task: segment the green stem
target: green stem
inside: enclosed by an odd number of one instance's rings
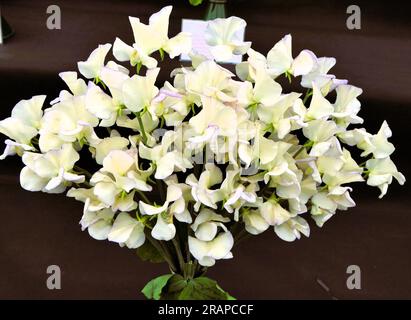
[[[293,155],[293,158],[295,158],[305,149],[304,146],[301,146],[299,150]]]
[[[77,171],[77,173],[83,174],[84,175],[88,178],[91,178],[92,174],[86,170],[76,165],[72,168]]]
[[[138,194],[142,199],[145,203],[150,204],[151,204],[151,203],[144,193],[142,191],[138,190],[135,191],[138,193]]]
[[[171,240],[173,244],[177,254],[178,259],[180,266],[180,270],[182,271],[184,270],[185,262],[181,251],[180,246],[176,238],[174,238]]]
[[[173,272],[176,272],[178,270],[171,257],[167,249],[165,249],[161,242],[154,239],[151,235],[150,230],[147,230],[145,233],[146,237],[149,241],[157,250],[168,264],[170,268]]]
[[[305,96],[303,100],[303,101],[304,106],[310,96],[312,96],[313,92],[312,89],[308,89]]]
[[[141,116],[141,111],[137,113],[135,113],[135,114],[138,120],[139,125],[141,134],[142,134],[143,142],[145,145],[147,142],[147,137],[144,126]]]

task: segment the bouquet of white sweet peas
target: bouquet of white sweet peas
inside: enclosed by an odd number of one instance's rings
[[[0,132],[9,137],[2,158],[15,154],[20,155],[25,166],[21,171],[20,182],[25,190],[52,193],[64,193],[84,203],[84,214],[80,221],[81,227],[97,240],[107,240],[137,251],[142,259],[152,262],[167,261],[171,272],[149,282],[143,290],[146,297],[152,299],[233,299],[216,282],[204,276],[207,268],[213,266],[218,259],[231,259],[234,244],[248,235],[256,235],[272,228],[280,240],[291,241],[310,234],[308,216],[320,227],[338,211],[356,206],[350,195],[352,182],[364,182],[381,190],[381,196],[385,195],[393,177],[402,185],[406,180],[389,158],[395,148],[388,140],[392,132],[385,121],[376,135],[369,133],[363,128],[349,128],[364,122],[358,115],[362,90],[328,73],[336,62],[334,58],[317,58],[313,52],[304,49],[293,59],[290,34],[283,37],[265,56],[251,48],[251,43],[240,41],[236,32],[247,24],[237,16],[208,22],[205,38],[213,57],[205,57],[192,51],[191,34],[183,32],[169,39],[168,26],[172,7],[168,6],[151,16],[147,25],[137,18],[129,17],[134,36],[134,45],[129,45],[117,38],[113,45],[113,55],[117,60],[131,65],[131,70],[113,61],[104,62],[112,44],[99,45],[86,60],[78,63],[79,73],[87,79],[78,78],[77,72],[64,72],[59,75],[68,86],[43,112],[45,95],[18,102],[10,117],[0,122]],[[163,61],[167,54],[171,59],[183,54],[190,54],[192,65],[173,70],[170,81],[158,88],[156,81],[160,71],[156,58]],[[235,74],[215,62],[229,59],[233,55],[246,55],[246,60],[236,65]],[[304,93],[282,91],[281,81],[299,82]],[[362,164],[357,164],[349,150],[353,146],[361,150]],[[327,96],[337,95],[331,103]]]

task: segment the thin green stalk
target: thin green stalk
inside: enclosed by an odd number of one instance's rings
[[[139,125],[141,134],[142,134],[143,142],[145,145],[147,142],[147,137],[144,126],[141,116],[141,111],[137,113],[135,113],[135,114],[138,120]]]
[[[142,191],[138,190],[135,191],[138,193],[138,194],[142,199],[145,203],[150,204],[151,204],[151,203],[144,193]]]
[[[191,259],[191,254],[189,249],[188,240],[190,229],[190,228],[189,224],[186,224],[187,232],[187,240],[185,244],[186,254],[186,260],[188,263]]]
[[[162,245],[161,241],[158,241],[153,238],[149,230],[148,229],[146,233],[145,231],[146,237],[149,241],[157,250],[168,264],[170,268],[174,273],[175,271],[176,273],[177,269],[168,251]]]
[[[176,238],[174,238],[171,240],[173,244],[177,254],[178,259],[180,266],[181,271],[185,270],[184,269],[185,262],[182,254],[180,246]]]
[[[313,92],[312,89],[308,89],[305,96],[303,100],[303,101],[304,106],[310,96],[312,96]]]
[[[92,174],[86,170],[76,165],[72,168],[77,171],[77,173],[83,174],[84,175],[88,178],[91,178]]]
[[[293,155],[293,158],[295,158],[306,148],[303,146],[301,146],[299,150]]]

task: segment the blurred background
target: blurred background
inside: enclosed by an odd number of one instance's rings
[[[378,190],[354,185],[353,199],[357,202],[357,208],[335,215],[321,230],[312,224],[312,236],[293,243],[280,241],[271,229],[260,236],[249,239],[234,249],[234,259],[218,262],[209,272],[209,276],[217,280],[221,286],[239,299],[368,299],[411,298],[411,195],[408,183],[402,187],[393,182],[386,198],[378,200]],[[363,89],[361,115],[369,132],[376,132],[385,118],[393,131],[392,143],[398,148],[392,158],[406,178],[410,178],[411,54],[411,3],[397,0],[383,1],[265,0],[229,0],[227,7],[228,15],[235,15],[247,20],[246,39],[253,42],[253,48],[265,54],[285,34],[292,33],[294,54],[307,47],[320,56],[336,56],[337,62],[331,73]],[[155,265],[140,261],[133,250],[120,249],[116,244],[91,239],[86,232],[81,232],[78,222],[82,214],[82,203],[60,196],[26,192],[19,187],[18,176],[22,166],[19,159],[10,157],[0,163],[0,299],[94,299],[142,299],[141,289],[148,280],[168,271],[165,265]],[[76,62],[85,59],[98,44],[113,42],[116,36],[130,43],[132,36],[128,15],[140,17],[145,23],[151,14],[168,4],[175,5],[170,22],[170,35],[180,32],[182,18],[203,19],[207,4],[192,8],[187,1],[119,0],[48,1],[44,0],[1,0],[1,12],[16,33],[0,47],[0,119],[7,117],[16,103],[33,95],[47,94],[49,102],[65,86],[58,76],[59,72],[76,70]],[[48,290],[46,286],[46,268],[52,264],[60,266],[62,273],[62,290]],[[346,25],[347,7],[355,3],[361,10],[361,30],[349,30]],[[52,4],[61,8],[61,30],[50,30],[46,28],[47,7]],[[357,265],[361,268],[362,285],[360,290],[349,290],[346,284],[349,265]],[[181,64],[176,58],[172,63],[162,66],[161,81],[167,79],[171,70]]]

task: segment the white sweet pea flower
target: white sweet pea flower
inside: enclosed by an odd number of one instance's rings
[[[38,134],[38,131],[41,126],[41,119],[43,115],[42,107],[47,96],[41,95],[43,96],[35,96],[28,100],[22,100],[16,104],[12,111],[11,117],[5,119],[0,122],[0,133],[1,133],[7,136],[12,140],[6,140],[6,149],[0,159],[3,159],[9,155],[13,155],[17,153],[20,155],[25,151],[35,150],[34,149],[31,144],[31,140]]]
[[[314,82],[319,89],[320,87],[322,94],[326,95],[340,85],[345,84],[349,81],[337,79],[334,75],[328,74],[328,72],[336,63],[336,58],[323,57],[315,59],[315,64],[310,72],[302,76],[301,86],[307,88],[312,88]]]
[[[275,226],[280,225],[292,218],[293,216],[290,212],[286,210],[278,203],[274,200],[273,201],[272,199],[265,202],[259,204],[259,208],[261,216],[262,216],[267,223],[271,226]]]
[[[103,164],[103,161],[110,152],[114,150],[125,150],[129,144],[129,140],[120,136],[120,135],[117,131],[113,130],[111,133],[110,137],[102,139],[96,144],[92,147],[89,148],[95,156],[96,162],[99,164]]]
[[[120,68],[107,67],[110,65],[108,63],[106,67],[102,68],[101,72],[100,77],[103,82],[109,90],[112,97],[113,103],[120,109],[124,108],[123,86],[125,81],[129,79],[128,70],[125,72]],[[126,110],[118,110],[119,114],[120,111],[125,112]]]
[[[149,56],[156,51],[160,51],[162,56],[164,51],[168,53],[171,59],[184,53],[186,54],[191,51],[191,34],[182,32],[171,38],[168,37],[169,16],[172,10],[172,6],[167,6],[151,16],[148,25],[141,23],[139,18],[129,17],[130,22],[134,36],[135,43],[131,47],[121,40],[117,38],[114,44],[113,52],[115,57],[120,61],[130,61],[132,66],[141,64],[150,69],[157,67],[157,61],[153,58]]]
[[[74,165],[80,158],[78,154],[74,149],[71,144],[65,144],[59,149],[50,151],[44,154],[25,152],[22,157],[23,163],[27,166],[22,169],[20,176],[20,181],[21,185],[25,190],[32,191],[40,191],[52,193],[60,193],[65,191],[66,187],[74,183],[83,183],[86,177],[72,173]]]
[[[223,232],[210,241],[202,241],[190,236],[189,235],[188,241],[191,254],[198,260],[200,265],[205,266],[213,266],[216,260],[223,259],[228,259],[232,258],[231,250],[233,246],[234,242],[233,237],[230,232]]]
[[[178,179],[176,175],[168,177],[166,181],[167,186],[174,186],[180,189],[182,195],[169,206],[169,211],[178,221],[186,223],[192,223],[192,218],[190,213],[187,207],[189,202],[193,200],[191,193],[191,187],[184,183],[178,183]]]
[[[316,162],[319,171],[322,175],[322,180],[329,188],[333,188],[340,185],[355,182],[360,182],[364,181],[362,175],[363,169],[353,160],[349,151],[343,148],[341,155],[336,156],[334,155],[328,156],[327,153],[323,156],[319,157]]]
[[[186,179],[186,183],[192,187],[192,196],[196,202],[194,206],[195,211],[198,211],[201,205],[202,204],[213,209],[217,209],[217,202],[220,201],[222,196],[220,190],[211,190],[210,188],[215,185],[222,182],[222,173],[220,169],[215,165],[211,163],[207,163],[205,166],[205,170],[201,174],[198,181],[194,174],[190,174]]]
[[[111,230],[113,221],[114,213],[111,209],[103,209],[99,211],[84,211],[83,215],[80,221],[80,224],[83,231],[87,229],[90,236],[97,240],[106,240]]]
[[[325,98],[318,87],[313,83],[313,93],[309,108],[307,109],[307,113],[305,114],[305,118],[308,122],[310,120],[327,119],[334,112],[334,108],[332,104]]]
[[[58,148],[63,144],[69,142],[69,143],[78,142],[81,146],[85,143],[92,144],[99,139],[95,134],[93,128],[98,125],[98,118],[91,114],[85,107],[85,96],[73,96],[52,106],[52,107],[46,110],[41,121],[41,125],[39,142],[40,148],[43,152]]]
[[[117,117],[121,108],[118,104],[117,106],[112,98],[112,97],[107,94],[98,86],[91,82],[90,81],[85,96],[85,108],[92,114],[98,118],[102,120],[100,125],[105,127],[109,127],[115,124]]]
[[[127,151],[113,150],[103,159],[103,168],[91,177],[90,182],[94,187],[93,193],[108,207],[111,207],[113,211],[129,211],[133,210],[138,206],[134,199],[135,190],[146,191],[151,191],[152,187],[147,184],[145,180],[146,177],[138,172],[137,163],[135,157]]]
[[[194,222],[191,226],[191,228],[194,232],[197,239],[203,241],[211,241],[216,237],[218,232],[218,228],[222,228],[226,232],[228,231],[223,223],[229,222],[231,220],[218,214],[209,209],[203,208],[199,213]]]
[[[215,260],[232,258],[231,250],[234,243],[234,239],[223,223],[229,221],[229,219],[215,213],[208,209],[202,209],[191,227],[195,233],[195,237],[189,236],[189,249],[191,254],[199,261],[200,265],[207,266],[211,266],[215,264]],[[224,231],[218,234],[218,229],[220,228]]]
[[[143,223],[132,217],[128,214],[122,211],[116,218],[112,227],[108,235],[108,240],[114,242],[118,243],[122,246],[126,246],[131,249],[135,249],[139,247],[144,244],[145,240],[144,227]]]
[[[314,195],[311,200],[311,214],[318,227],[322,227],[326,221],[327,221],[335,214],[336,210],[346,210],[351,207],[355,207],[355,203],[351,197],[349,192],[351,192],[353,188],[347,187],[336,186],[331,189],[328,193],[324,192],[320,192]]]
[[[237,131],[237,123],[238,119],[236,111],[232,108],[223,104],[214,98],[206,97],[202,97],[203,106],[201,112],[190,119],[189,123],[192,128],[196,132],[197,136],[190,138],[189,140],[193,145],[205,143],[214,139],[218,136],[234,136]]]
[[[180,188],[178,186],[174,185],[169,185],[167,189],[167,191],[166,200],[162,206],[156,206],[148,204],[142,201],[139,202],[139,209],[142,215],[156,215],[167,211],[171,203],[176,201],[180,198],[182,197],[182,192]]]
[[[113,54],[116,59],[121,62],[126,61],[130,62],[131,66],[135,66],[140,65],[145,66],[150,69],[157,67],[157,60],[149,56],[148,51],[150,50],[144,50],[144,48],[140,48],[135,44],[131,46],[127,44],[117,37],[113,45]]]
[[[346,144],[350,146],[354,146],[360,143],[365,141],[367,144],[371,144],[369,140],[372,135],[369,133],[363,128],[359,129],[356,129],[339,132],[337,136],[338,136],[339,140]]]
[[[322,227],[326,221],[328,221],[335,213],[337,209],[338,204],[328,196],[326,192],[321,192],[314,195],[311,200],[311,204],[312,204],[310,213],[313,219],[316,223],[318,227]],[[354,203],[353,207],[356,204]]]
[[[302,174],[295,164],[295,161],[287,152],[292,145],[281,141],[276,142],[272,141],[269,148],[265,150],[265,153],[270,156],[263,162],[267,161],[265,165],[261,163],[260,167],[266,171],[263,172],[264,182],[270,187],[276,189],[276,194],[285,199],[290,199],[298,197],[301,191],[300,182],[302,178]]]
[[[159,89],[155,86],[155,82],[157,78],[160,68],[148,70],[146,76],[135,75],[129,79],[125,80],[122,86],[124,103],[127,108],[133,112],[138,112],[150,106],[153,99],[158,95]]]
[[[85,78],[90,79],[95,79],[100,80],[100,73],[105,63],[106,56],[111,48],[111,44],[107,44],[99,45],[90,55],[86,61],[78,62],[78,68],[80,72]]]
[[[226,19],[219,18],[208,22],[204,36],[207,44],[211,47],[211,52],[215,59],[219,61],[227,61],[234,55],[244,55],[251,46],[251,42],[242,42],[239,37],[239,32],[246,27],[247,24],[245,20],[237,17],[230,17]]]
[[[150,54],[155,51],[160,50],[164,50],[173,58],[183,53],[187,53],[191,51],[191,34],[181,32],[171,39],[168,36],[169,18],[172,10],[172,6],[167,6],[150,16],[148,25],[141,23],[139,19],[130,17],[130,21],[132,28],[137,48],[141,48],[143,52]]]
[[[267,62],[270,72],[273,76],[277,76],[282,74],[290,70],[293,62],[292,51],[292,37],[289,33],[288,35],[284,36],[281,40],[277,42],[267,55]]]
[[[90,189],[82,188],[72,188],[66,193],[67,197],[72,197],[79,201],[83,202],[85,204],[83,212],[88,212],[88,213],[100,211],[106,208],[106,206],[94,193],[94,188],[88,188]]]
[[[184,77],[185,87],[188,92],[198,96],[196,103],[200,106],[200,97],[204,96],[217,98],[222,101],[233,101],[236,99],[230,96],[226,93],[230,88],[231,84],[230,80],[235,75],[230,72],[213,61],[204,61],[193,71],[187,71]]]
[[[175,203],[184,196],[181,188],[176,184],[169,184],[167,190],[166,200],[162,206],[154,206],[146,203],[142,201],[139,202],[139,209],[142,215],[157,215],[157,220],[156,224],[153,229],[151,234],[155,239],[168,241],[174,238],[176,231],[176,229],[173,223],[173,214],[176,208]]]
[[[368,185],[378,187],[381,191],[379,198],[382,198],[387,192],[388,186],[392,183],[393,177],[397,180],[400,185],[402,185],[406,182],[404,175],[398,171],[395,165],[389,157],[388,158],[378,159],[371,159],[366,162],[366,167],[369,172],[367,182]]]
[[[299,104],[302,104],[302,102],[299,98],[300,95],[296,93],[289,93],[281,96],[276,103],[271,106],[267,107],[263,106],[257,109],[257,113],[260,120],[273,127],[276,131],[276,133],[279,139],[283,139],[289,132],[295,129],[307,126],[307,124],[303,121],[305,114],[305,110],[302,111],[302,113],[298,114],[299,110]]]
[[[242,215],[245,226],[246,231],[250,233],[250,234],[257,235],[262,233],[268,229],[270,225],[269,224],[261,215],[259,210],[245,210]]]
[[[257,71],[262,69],[272,76],[269,72],[267,64],[267,60],[264,55],[250,48],[247,52],[248,57],[247,61],[242,62],[236,65],[236,73],[239,78],[243,81],[249,81],[254,82]]]
[[[255,79],[255,83],[254,88],[251,82],[246,81],[241,84],[238,93],[238,99],[241,105],[247,107],[251,105],[256,105],[260,104],[264,106],[273,106],[280,99],[282,90],[281,86],[270,77],[265,71],[261,70],[257,70]]]
[[[341,85],[336,88],[337,98],[334,104],[334,111],[332,116],[337,119],[337,123],[346,127],[350,124],[358,124],[363,123],[363,119],[357,115],[361,108],[361,104],[357,98],[358,96],[362,94],[362,89],[349,85]]]
[[[80,78],[78,78],[77,72],[71,71],[67,71],[69,72],[63,72],[59,73],[59,77],[64,81],[70,90],[72,94],[76,96],[79,95],[83,95],[87,90],[87,86],[84,80]]]
[[[239,158],[245,163],[248,168],[253,161],[259,161],[262,165],[266,165],[275,159],[279,154],[277,151],[278,147],[285,152],[291,145],[286,143],[280,142],[278,144],[274,141],[270,139],[264,137],[265,132],[263,129],[264,123],[259,122],[255,122],[250,126],[241,131],[242,137],[243,138],[238,148]],[[248,140],[253,140],[252,142]]]
[[[152,230],[151,234],[153,238],[159,240],[168,241],[174,238],[176,234],[176,228],[172,220],[167,214],[161,213],[157,215],[157,220],[155,225]]]
[[[296,77],[301,75],[305,75],[312,71],[316,63],[316,57],[310,50],[304,50],[300,52],[298,56],[294,59],[292,55],[292,38],[290,34],[288,34],[275,44],[273,48],[268,53],[266,58],[261,54],[251,49],[248,52],[249,57],[247,65],[244,65],[237,69],[242,75],[242,79],[246,74],[246,77],[250,76],[253,77],[254,69],[262,67],[266,68],[267,72],[274,78],[275,78],[284,73],[292,75]]]
[[[235,212],[234,220],[238,221],[239,210],[243,205],[255,203],[257,199],[256,191],[260,190],[258,184],[250,184],[245,187],[240,179],[240,169],[229,170],[227,168],[226,177],[222,183],[220,189],[222,194],[223,200],[223,206],[226,211],[230,213]]]
[[[309,238],[310,229],[308,224],[305,219],[298,216],[295,217],[288,220],[282,224],[274,227],[276,233],[279,238],[285,241],[290,242],[300,238],[302,234]]]
[[[372,154],[374,158],[379,159],[383,159],[388,157],[395,151],[395,147],[392,143],[388,142],[388,138],[392,137],[392,132],[388,125],[386,121],[384,121],[378,133],[374,135],[363,135],[364,139],[358,142],[357,147],[364,151],[361,156],[365,157]]]
[[[311,156],[318,157],[322,155],[329,150],[332,145],[332,139],[338,131],[337,125],[332,121],[327,121],[320,119],[317,120],[309,121],[307,126],[303,128],[303,132],[304,136],[310,140],[312,144],[312,147],[309,154]]]
[[[160,92],[156,99],[156,103],[151,106],[153,110],[149,110],[151,114],[155,114],[156,119],[157,118],[162,116],[165,120],[167,126],[172,126],[176,127],[180,126],[183,121],[186,117],[190,111],[190,105],[194,102],[191,98],[190,94],[186,94],[185,90],[176,88],[172,86],[169,82],[166,82]]]
[[[139,154],[141,158],[151,160],[156,167],[155,179],[165,179],[175,172],[180,171],[185,172],[187,168],[192,168],[191,161],[185,157],[182,149],[178,147],[178,139],[180,138],[178,133],[170,130],[165,133],[160,144],[150,148],[146,147],[143,143],[140,143],[139,150]],[[170,151],[171,146],[172,150]]]
[[[3,152],[4,153],[0,155],[0,160],[4,160],[6,157],[16,155],[16,154],[21,155],[26,151],[33,151],[36,149],[35,148],[29,145],[17,143],[14,141],[7,139],[6,138],[5,143],[6,147]]]

